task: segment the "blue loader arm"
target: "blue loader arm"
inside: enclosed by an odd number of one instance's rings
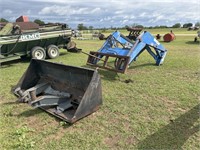
[[[135,42],[132,41],[117,31],[115,31],[109,36],[101,48],[96,52],[90,52],[88,59],[87,64],[96,66],[111,70],[112,70],[123,73],[126,72],[127,69],[130,64],[138,58],[141,53],[145,50],[147,50],[149,54],[153,57],[156,62],[156,65],[160,66],[163,62],[167,53],[167,51],[162,44],[159,43],[149,32],[145,31],[140,35],[137,38]],[[108,59],[111,57],[115,58],[114,64],[114,68],[113,70],[113,65],[108,64]],[[100,60],[102,63],[97,64]]]

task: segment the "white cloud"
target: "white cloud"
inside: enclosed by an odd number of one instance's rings
[[[124,20],[120,22],[123,24],[125,24],[130,21],[128,20]]]
[[[102,17],[101,21],[111,21],[112,19],[112,17],[108,17],[110,16],[103,18]]]
[[[87,25],[107,27],[112,26],[119,26],[130,25],[135,23],[145,25],[143,26],[166,25],[172,25],[178,22],[191,22],[195,23],[200,20],[199,10],[200,6],[200,0],[161,0],[163,1],[157,0],[109,0],[111,1],[103,0],[83,0],[75,0],[71,1],[67,0],[29,0],[27,4],[25,0],[6,0],[6,4],[1,0],[0,1],[3,9],[1,10],[3,18],[16,18],[22,15],[29,15],[29,18],[34,19],[41,19],[47,22],[60,22],[67,21],[66,23],[73,26],[77,26],[77,23],[83,23]],[[21,8],[28,8],[28,11],[23,9]]]
[[[161,0],[163,1],[157,0],[153,0],[150,2],[156,2],[161,3],[159,2],[166,3],[173,3],[175,1],[173,0]]]
[[[99,8],[95,8],[90,12],[93,13],[97,13],[101,11],[101,8],[97,7]]]
[[[143,13],[139,15],[139,17],[143,17],[147,15],[146,12],[143,12]]]
[[[122,10],[119,10],[115,11],[115,14],[123,14],[125,12]]]
[[[52,6],[48,6],[43,8],[39,13],[41,15],[48,15],[52,14],[61,15],[76,15],[91,14],[95,14],[100,12],[101,10],[101,8],[95,8],[79,7],[63,6],[54,5]]]
[[[3,11],[3,14],[12,14],[12,10],[8,9],[7,9]]]

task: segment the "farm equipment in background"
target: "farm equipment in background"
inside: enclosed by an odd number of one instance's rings
[[[128,27],[126,28],[128,32],[129,31],[128,37],[127,35],[126,37],[134,41],[136,40],[136,39],[140,34],[140,32],[144,29],[140,28],[136,28]],[[109,37],[106,37],[104,34],[100,33],[99,35],[99,39],[101,40],[105,40]]]
[[[107,38],[104,34],[100,33],[99,34],[99,40],[106,40]]]
[[[77,67],[69,66],[61,64],[53,63],[42,60],[32,59],[30,64],[28,68],[14,89],[12,90],[15,95],[19,98],[19,102],[24,102],[29,104],[35,108],[40,108],[57,117],[69,123],[73,123],[82,118],[98,110],[102,102],[102,97],[101,80],[97,70],[88,69]]]
[[[170,33],[165,34],[163,37],[164,42],[170,42],[174,40],[175,39],[175,35],[172,31],[171,29]]]
[[[125,73],[129,65],[138,58],[139,55],[146,49],[151,56],[155,59],[156,63],[158,66],[162,64],[165,58],[167,51],[149,32],[145,31],[140,35],[137,38],[135,42],[132,41],[117,31],[114,31],[108,38],[103,45],[97,52],[91,51],[90,51],[87,62],[88,65],[104,68],[110,70],[117,71],[115,72]],[[109,63],[108,60],[110,57],[115,59],[114,61],[114,65],[110,65],[110,61]],[[155,52],[153,52],[151,48],[153,48]]]
[[[159,34],[156,35],[156,40],[160,40],[161,39],[161,35]]]
[[[76,48],[76,44],[75,43],[71,41],[72,31],[72,30],[65,29],[63,25],[58,27],[48,28],[42,28],[42,29],[29,32],[25,32],[20,34],[8,35],[0,35],[0,62],[8,61],[9,60],[15,58],[20,58],[18,57],[24,58],[28,56],[31,56],[32,58],[41,59],[45,59],[47,54],[48,59],[49,58],[55,58],[59,56],[59,49],[62,48],[66,49],[71,52],[80,52],[81,49]]]
[[[127,37],[132,40],[135,41],[136,39],[140,34],[140,32],[144,29],[140,28],[135,28],[128,27],[126,28],[128,32],[129,30],[129,35]]]
[[[192,27],[187,27],[189,28],[186,30],[190,31],[192,30],[196,31],[194,30],[199,30],[199,26],[196,26]]]
[[[200,30],[199,32],[198,30],[197,35],[194,39],[194,42],[197,42],[198,40],[199,37],[200,39]]]

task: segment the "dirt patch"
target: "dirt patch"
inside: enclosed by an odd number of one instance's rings
[[[60,140],[65,134],[66,132],[67,134],[67,130],[61,127],[59,128],[58,128],[57,132],[49,135],[43,140],[44,143],[54,140]]]
[[[126,141],[127,145],[135,145],[138,141],[138,139],[134,136],[129,136]]]
[[[126,145],[136,145],[138,141],[138,140],[135,136],[131,136],[133,135],[126,137],[128,138],[125,138],[121,139],[123,138],[119,135],[115,135],[113,136],[112,136],[105,138],[104,142],[107,146],[108,144],[108,147],[113,148],[120,146],[119,143],[121,142],[125,144]]]
[[[104,138],[106,139],[104,141],[107,146],[108,144],[108,146],[113,148],[114,147],[118,146],[118,144],[121,138],[120,135],[116,135],[116,136]]]
[[[48,129],[50,127],[54,126],[58,126],[58,123],[55,121],[47,121],[49,122],[42,120],[36,116],[31,116],[33,117],[29,117],[27,120],[27,125],[32,128],[36,130],[38,133],[38,131],[41,132],[44,130]]]
[[[174,109],[176,108],[177,104],[176,100],[170,100],[169,98],[165,97],[159,97],[160,100],[163,101],[164,106],[166,107],[169,113],[173,113]]]

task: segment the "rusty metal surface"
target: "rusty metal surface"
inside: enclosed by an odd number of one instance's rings
[[[34,107],[38,107],[69,123],[73,123],[82,118],[92,113],[98,109],[102,103],[102,97],[101,80],[97,70],[88,69],[76,67],[53,63],[41,60],[32,59],[32,60],[28,68],[14,89],[13,92],[19,99],[20,102],[27,102]],[[25,94],[30,95],[23,99]]]
[[[142,28],[135,28],[128,27],[126,28],[128,32],[129,30],[129,35],[127,37],[130,39],[135,41],[136,39],[140,34],[140,32],[144,29]]]
[[[164,35],[163,38],[164,42],[170,42],[174,40],[175,38],[175,37],[174,33],[168,33]]]

